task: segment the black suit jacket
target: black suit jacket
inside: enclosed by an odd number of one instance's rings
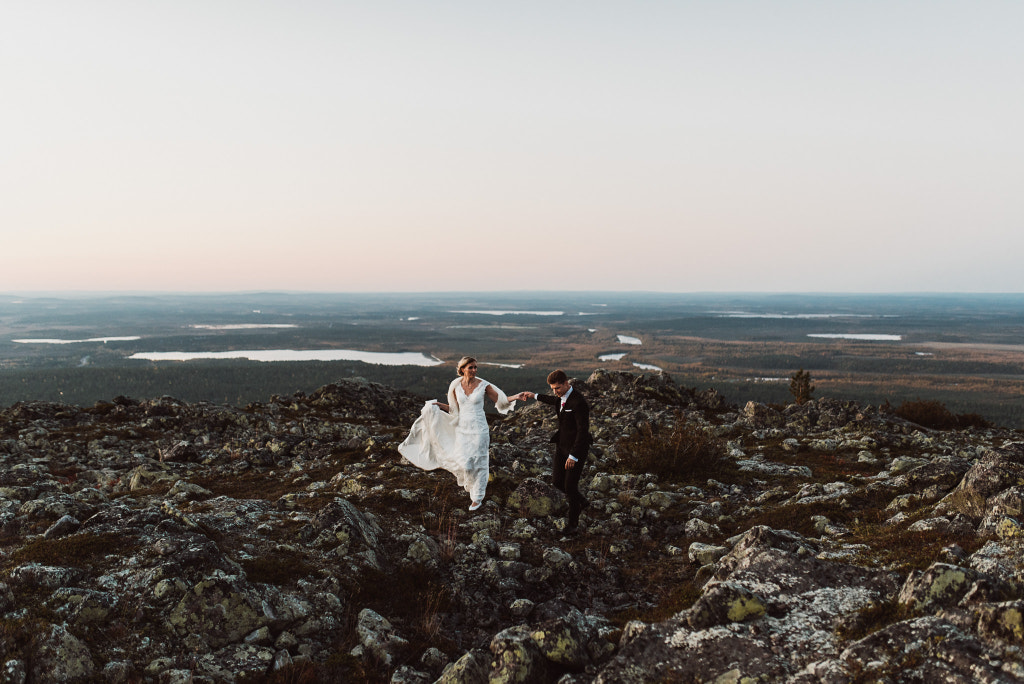
[[[552,436],[551,441],[557,445],[557,451],[559,455],[566,456],[571,455],[580,460],[587,456],[588,450],[592,442],[590,431],[589,410],[589,404],[578,389],[574,388],[566,400],[565,407],[558,411],[558,431]],[[557,410],[561,402],[561,398],[551,395],[539,395],[535,397],[543,403],[554,406]]]

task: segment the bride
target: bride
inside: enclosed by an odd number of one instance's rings
[[[477,376],[478,364],[474,357],[462,357],[457,366],[458,377],[450,384],[447,395],[448,404],[432,401],[426,403],[404,442],[397,449],[410,463],[428,471],[440,467],[455,475],[460,486],[466,489],[472,499],[468,510],[477,510],[483,504],[489,471],[489,432],[484,409],[484,396],[490,399],[500,413],[506,414],[514,408],[515,401],[525,399],[522,393],[508,397],[499,388]]]

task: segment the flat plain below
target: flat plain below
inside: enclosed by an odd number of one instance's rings
[[[339,378],[358,376],[429,397],[442,395],[458,358],[469,353],[482,361],[481,375],[510,391],[543,389],[546,372],[558,366],[582,378],[598,367],[646,374],[661,368],[684,386],[719,389],[730,402],[789,403],[789,379],[800,368],[810,372],[817,396],[878,404],[918,400],[939,400],[955,413],[976,413],[1001,426],[1024,429],[1024,295],[960,295],[690,294],[586,292],[513,292],[509,293],[318,294],[263,293],[194,295],[0,295],[0,406],[33,399],[88,405],[123,395],[142,400],[161,396],[242,406],[278,395],[312,391]],[[134,354],[230,352],[250,350],[334,351],[414,353],[437,359],[437,365],[392,365],[351,361],[253,361],[242,358],[174,361],[131,359]]]

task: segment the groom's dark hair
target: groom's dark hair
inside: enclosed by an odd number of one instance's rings
[[[551,372],[547,377],[547,382],[549,385],[554,384],[560,384],[568,381],[568,377],[564,371],[560,369]]]

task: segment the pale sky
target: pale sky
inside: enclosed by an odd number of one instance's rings
[[[235,291],[653,290],[657,291],[1024,292],[1024,3],[1017,0],[579,1],[109,0],[4,0],[0,10],[0,292],[40,290]]]

